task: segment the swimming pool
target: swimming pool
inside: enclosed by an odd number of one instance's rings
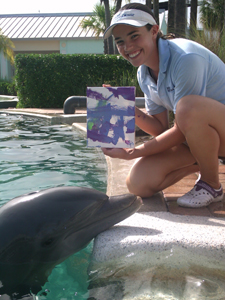
[[[86,147],[86,141],[81,133],[76,131],[72,131],[70,126],[58,125],[51,125],[49,120],[14,115],[0,114],[0,185],[1,189],[0,206],[17,196],[37,190],[58,186],[79,186],[92,188],[104,192],[106,191],[107,177],[107,170],[103,154],[98,149]],[[39,294],[38,299],[69,299],[87,299],[87,287],[88,283],[87,272],[92,247],[92,243],[78,253],[77,253],[55,268],[49,277],[49,281],[45,285]]]
[[[92,242],[87,248],[71,257],[63,263],[55,268],[37,298],[38,300],[51,299],[64,300],[75,299],[86,300],[92,296],[98,300],[109,299],[138,300],[142,299],[173,300],[207,299],[220,300],[225,299],[224,270],[224,246],[220,245],[219,236],[224,236],[225,221],[217,219],[189,218],[182,216],[168,216],[168,213],[138,213],[117,225],[106,232],[102,233],[95,239],[94,260],[90,256],[93,247]],[[88,168],[87,157],[90,149],[86,149],[86,142],[75,132],[71,132],[70,128],[58,125],[52,126],[46,121],[36,121],[32,119],[27,119],[32,127],[36,128],[32,134],[28,124],[24,134],[28,131],[31,140],[35,147],[34,156],[39,149],[47,152],[51,149],[48,159],[39,159],[36,164],[44,165],[46,170],[51,171],[50,164],[56,162],[56,167],[51,170],[57,173],[54,179],[67,174],[65,170],[65,165],[71,165],[73,169],[78,171],[76,164],[82,163],[86,172]],[[106,186],[106,171],[101,154],[97,153],[97,160],[95,155],[90,154],[94,161],[90,160],[91,168],[91,174],[87,174],[87,178],[91,177],[91,181],[86,186],[96,188],[105,192]],[[63,154],[58,154],[53,145],[47,138],[49,131],[53,132],[53,140],[61,141],[61,132],[65,137],[67,147],[62,142]],[[13,154],[8,156],[8,162],[14,164],[13,168],[17,168],[16,161],[20,161],[19,157],[12,159],[16,154],[30,146],[21,144]],[[82,170],[77,184],[72,178],[65,178],[66,185],[81,185],[84,173]],[[25,118],[17,118],[19,132],[12,127],[9,135],[18,135]],[[210,265],[202,268],[201,260],[205,254],[203,250],[207,250]],[[37,129],[37,135],[42,137],[44,144],[42,147],[40,141],[35,144],[36,139],[35,133]],[[71,146],[70,139],[81,146],[78,151]],[[4,131],[10,121],[11,116],[3,122]],[[47,182],[43,180],[41,188],[51,187]],[[27,176],[28,180],[36,170],[35,166]],[[63,166],[59,167],[60,160],[67,163]],[[193,248],[195,255],[185,249]],[[7,145],[3,137],[1,145]],[[117,194],[119,185],[114,184]],[[54,185],[62,185],[58,180]],[[27,164],[31,164],[32,156]],[[5,174],[10,174],[10,168]],[[53,179],[48,174],[46,178]],[[193,260],[198,263],[193,266]],[[101,165],[100,171],[96,166]],[[66,151],[71,148],[72,153]],[[29,158],[29,151],[25,157]],[[8,145],[9,155],[11,150]],[[98,298],[97,294],[103,296]],[[199,247],[196,247],[196,240]],[[32,135],[35,137],[33,142]],[[41,175],[39,179],[41,184]]]

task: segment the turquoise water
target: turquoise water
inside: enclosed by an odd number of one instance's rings
[[[42,289],[37,295],[36,300],[88,300],[88,287],[89,283],[88,274],[88,268],[91,257],[93,242],[91,242],[88,246],[79,252],[73,255],[62,263],[54,268],[51,274]]]
[[[1,189],[0,202],[0,206],[15,197],[39,189],[43,189],[61,185],[72,186],[80,186],[94,188],[100,191],[106,192],[106,167],[103,155],[98,149],[86,147],[86,141],[83,135],[78,131],[72,131],[71,127],[62,125],[50,125],[49,120],[10,115],[6,116],[0,114],[0,185]]]
[[[103,192],[106,192],[106,180],[107,170],[103,155],[98,149],[86,147],[86,140],[83,133],[71,130],[71,127],[62,125],[50,125],[49,120],[11,115],[0,115],[0,187],[1,191],[0,198],[0,206],[17,196],[37,190],[58,186],[79,186],[93,188]],[[59,300],[87,299],[87,285],[88,287],[87,269],[93,244],[91,242],[87,248],[75,254],[54,269],[43,289],[39,294],[38,299]]]

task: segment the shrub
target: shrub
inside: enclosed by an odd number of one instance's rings
[[[225,32],[223,31],[221,32],[217,30],[215,30],[209,27],[206,27],[202,30],[197,30],[193,31],[191,38],[195,41],[201,44],[210,50],[214,53],[225,63]]]
[[[39,108],[62,107],[65,100],[70,96],[77,95],[86,95],[86,90],[87,86],[100,86],[104,83],[108,83],[114,86],[120,86],[123,81],[131,82],[131,78],[136,78],[136,69],[129,63],[121,57],[116,55],[74,55],[52,54],[45,55],[33,54],[18,54],[15,59],[16,75],[16,85],[19,102],[19,107],[34,107]]]
[[[5,80],[0,80],[0,95],[10,95],[15,96],[17,95],[15,87],[15,83],[14,82],[10,82]]]

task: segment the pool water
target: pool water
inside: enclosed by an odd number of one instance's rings
[[[90,282],[89,287],[89,296],[99,300],[110,299],[117,300],[121,299],[126,300],[225,300],[225,274],[224,261],[222,260],[216,264],[212,257],[208,257],[209,261],[206,261],[207,257],[201,261],[201,254],[185,249],[180,244],[176,247],[172,246],[166,251],[151,252],[146,249],[132,252],[103,262],[92,260],[89,267]],[[205,265],[201,264],[205,260]]]
[[[90,262],[93,243],[92,241],[87,247],[83,249],[79,252],[74,254],[62,263],[54,268],[47,281],[40,292],[37,295],[35,300],[85,300],[89,298],[88,291],[89,280],[88,275],[88,267]]]
[[[107,170],[103,154],[99,149],[86,147],[86,140],[81,132],[73,131],[70,126],[60,125],[51,125],[49,120],[12,115],[6,115],[0,114],[0,186],[1,190],[0,199],[0,206],[17,196],[34,191],[59,186],[79,186],[92,188],[106,193],[107,175]],[[72,256],[61,264],[56,266],[42,290],[37,297],[37,299],[71,300],[76,299],[87,299],[87,287],[88,283],[87,272],[92,246],[91,242],[86,248]]]
[[[0,114],[0,185],[1,189],[0,202],[0,206],[14,197],[40,189],[44,189],[57,186],[80,186],[94,188],[102,192],[106,192],[106,174],[107,170],[103,156],[99,149],[86,147],[86,140],[83,135],[79,132],[71,130],[71,126],[59,125],[50,125],[49,120],[11,115],[5,116]]]

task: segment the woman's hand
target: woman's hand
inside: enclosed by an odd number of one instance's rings
[[[115,148],[101,148],[104,154],[113,158],[118,158],[120,159],[129,160],[133,159],[132,154],[134,150],[134,149]]]

